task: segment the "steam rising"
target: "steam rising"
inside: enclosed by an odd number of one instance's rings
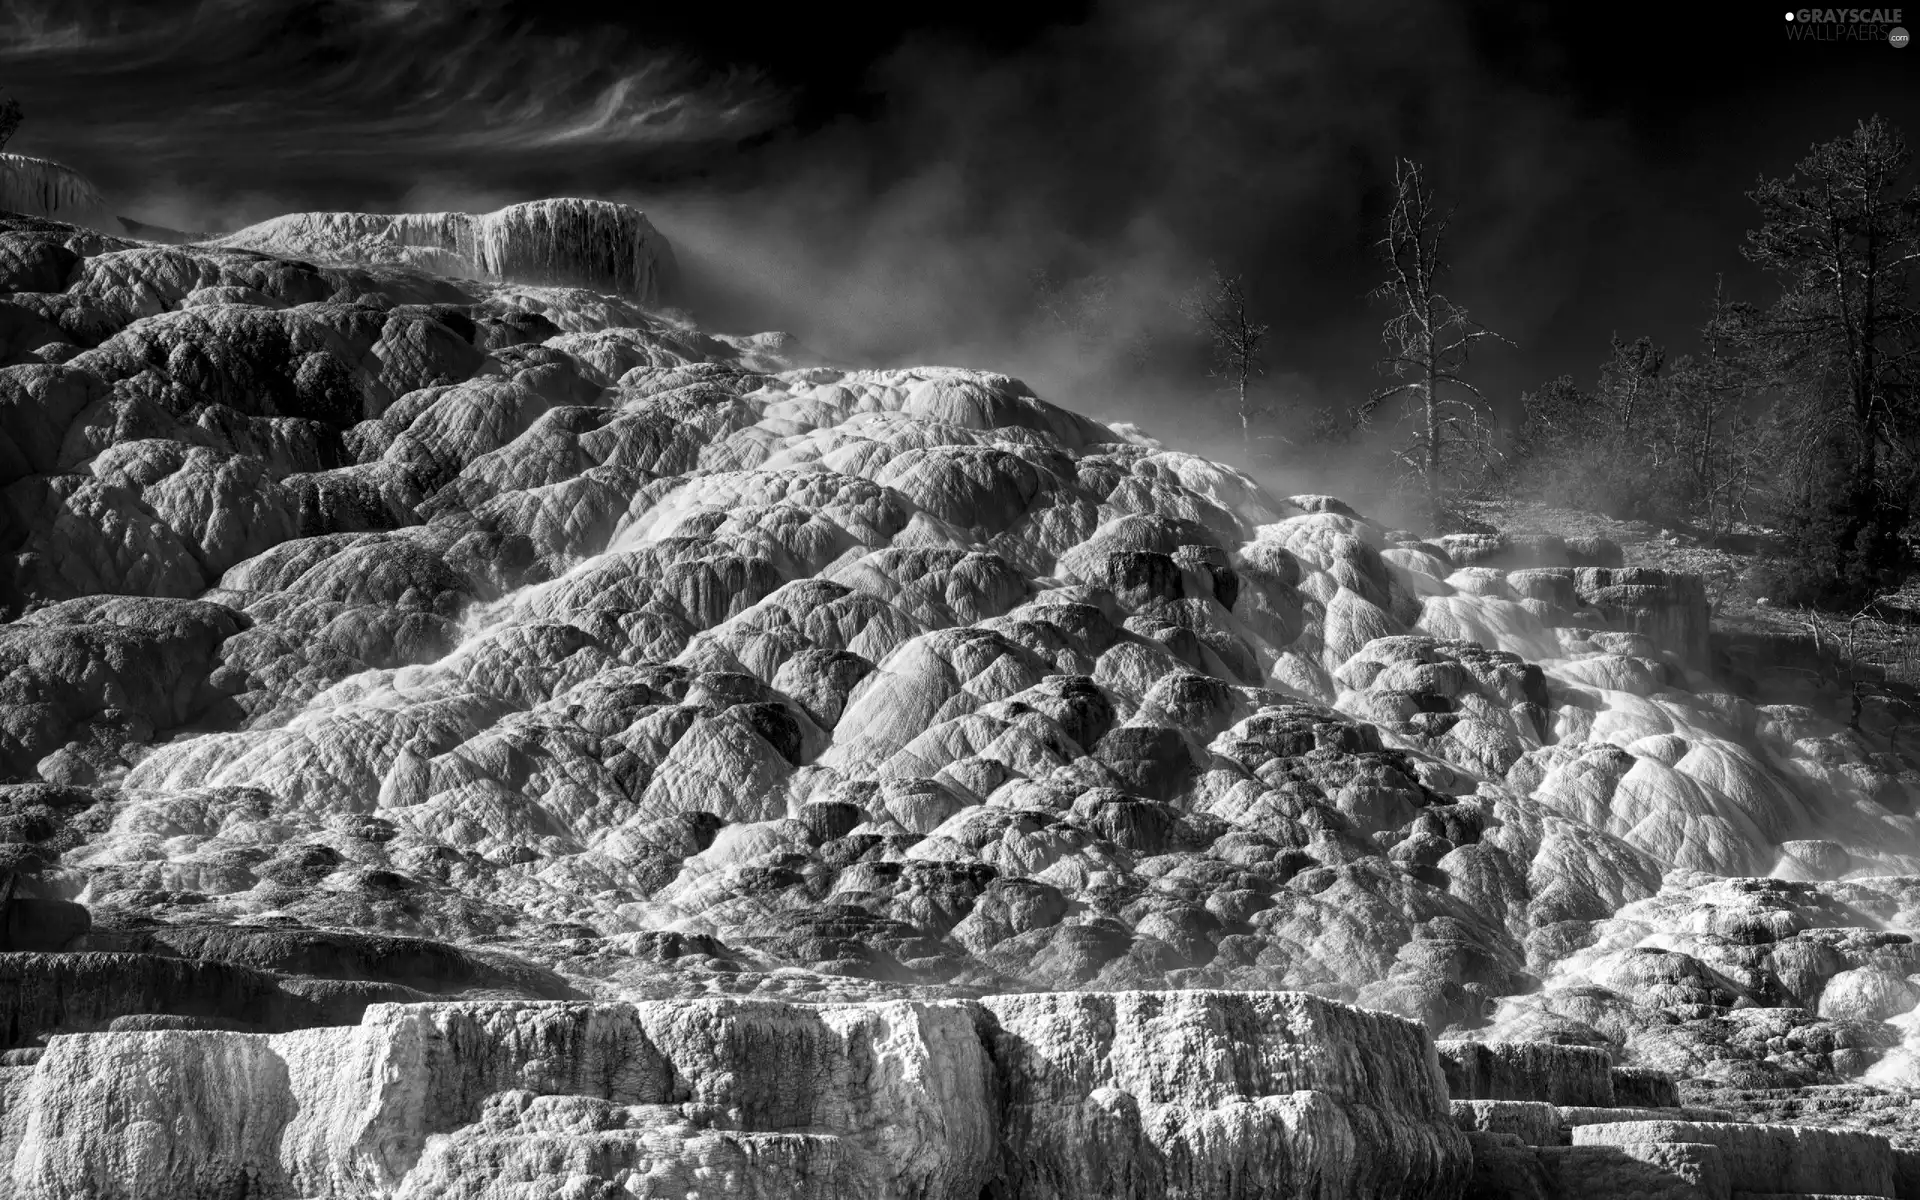
[[[1670,346],[1686,340],[1714,274],[1735,259],[1736,234],[1681,198],[1719,189],[1734,206],[1758,162],[1744,157],[1711,180],[1655,162],[1615,114],[1585,111],[1490,59],[1481,31],[1458,7],[1373,4],[1108,4],[991,58],[954,36],[910,33],[858,79],[811,77],[801,90],[832,88],[845,115],[796,123],[806,97],[763,71],[678,50],[644,27],[537,24],[503,0],[221,2],[117,6],[24,0],[0,14],[0,77],[28,108],[25,143],[96,178],[139,219],[184,229],[231,229],[293,210],[483,210],[562,193],[623,200],[649,213],[694,262],[695,307],[712,327],[789,329],[832,358],[892,363],[988,361],[1089,412],[1150,422],[1171,411],[1204,442],[1214,422],[1196,356],[1168,302],[1213,262],[1247,276],[1264,318],[1279,331],[1269,398],[1281,413],[1352,404],[1374,387],[1378,315],[1361,299],[1375,276],[1370,250],[1393,156],[1421,158],[1458,212],[1453,254],[1462,302],[1521,345],[1522,353],[1486,356],[1480,381],[1497,398],[1570,370],[1584,373],[1623,315],[1612,289],[1662,278],[1631,319]],[[1089,336],[1052,327],[1034,306],[1034,273],[1066,281],[1103,278],[1105,305]],[[1273,432],[1294,438],[1305,421],[1286,416]],[[1217,449],[1245,463],[1222,427]]]

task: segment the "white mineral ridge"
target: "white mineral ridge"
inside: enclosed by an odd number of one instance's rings
[[[514,204],[483,215],[459,212],[388,214],[341,212],[303,212],[276,217],[213,240],[212,245],[256,250],[324,263],[408,266],[437,274],[494,281],[582,286],[631,297],[645,304],[659,304],[671,294],[676,268],[671,246],[638,209],[612,202],[567,198]]]
[[[976,1200],[989,1186],[1021,1198],[1453,1196],[1466,1176],[1467,1143],[1453,1125],[1433,1046],[1414,1024],[1295,993],[1126,992],[813,1006],[761,1001],[698,1000],[624,1004],[446,1004],[372,1007],[361,1026],[270,1035],[194,1032],[57,1036],[24,1083],[7,1088],[3,1139],[15,1147],[7,1196],[77,1200],[335,1197],[494,1200],[538,1196]]]
[[[13,153],[0,153],[0,210],[53,218],[117,233],[121,227],[111,214],[107,200],[96,185],[73,169],[55,161]]]

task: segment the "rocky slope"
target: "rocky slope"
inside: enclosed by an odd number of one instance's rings
[[[1250,1145],[1301,1167],[1327,1194],[1451,1194],[1464,1151],[1429,1124],[1425,1087],[1382,1101],[1381,1079],[1418,1080],[1428,1035],[1590,1046],[1701,1101],[1805,1088],[1909,1083],[1920,1070],[1920,778],[1911,759],[1874,733],[1726,693],[1706,674],[1706,605],[1698,580],[1622,566],[1603,543],[1456,537],[1433,542],[1365,520],[1337,499],[1271,495],[1234,470],[1105,425],[982,370],[806,367],[777,335],[725,338],[653,314],[632,242],[567,240],[560,260],[625,294],[525,281],[535,241],[491,241],[451,218],[284,218],[223,243],[160,247],[28,218],[0,218],[0,870],[8,875],[1,995],[16,1077],[1,1108],[19,1185],[51,1193],[212,1170],[179,1188],[239,1195],[227,1174],[255,1172],[269,1194],[387,1195],[495,1167],[526,1196],[569,1155],[600,1154],[620,1178],[772,1162],[825,1195],[1234,1194]],[[513,1084],[561,1060],[487,1066],[466,1097],[408,1134],[351,1086],[315,1100],[307,1063],[373,1055],[406,1025],[470,1021],[484,1031],[521,1022],[721,1020],[839,1031],[866,1097],[831,1117],[715,1117],[686,1093],[733,1077],[711,1064],[667,1089]],[[938,1151],[912,1186],[874,1181],[886,1137],[860,1112],[933,1103]],[[123,1135],[152,1060],[181,1064],[138,1099],[212,1147],[157,1166]],[[1282,1085],[1261,1038],[1326,1037],[1379,1060]],[[1302,991],[1407,1019],[1341,1033],[1363,1017],[1306,998],[1074,999],[1068,992]],[[1032,1046],[1071,1045],[1070,1086],[1035,1083]],[[1040,1180],[1041,1144],[1119,1146]],[[1233,1048],[1207,1051],[1191,1094],[1183,1021]],[[569,1033],[565,1070],[620,1073]],[[991,1101],[915,1099],[886,1089],[976,1087]]]

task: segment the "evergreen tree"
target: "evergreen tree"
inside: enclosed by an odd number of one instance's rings
[[[1915,494],[1916,407],[1913,387],[1920,321],[1913,294],[1913,270],[1920,261],[1920,189],[1905,180],[1912,158],[1900,132],[1876,115],[1842,138],[1816,146],[1785,179],[1761,179],[1750,197],[1760,209],[1761,224],[1747,236],[1746,256],[1779,277],[1783,292],[1765,320],[1764,337],[1774,371],[1805,406],[1805,470],[1793,519],[1805,558],[1800,573],[1810,600],[1851,606],[1896,583],[1909,564],[1903,536],[1913,511]]]

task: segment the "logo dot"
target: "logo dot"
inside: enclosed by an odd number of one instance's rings
[[[1790,11],[1785,14],[1785,19],[1790,22],[1795,21],[1795,12]]]
[[[1895,48],[1905,48],[1909,41],[1909,32],[1903,27],[1895,27],[1889,33],[1889,42]]]

